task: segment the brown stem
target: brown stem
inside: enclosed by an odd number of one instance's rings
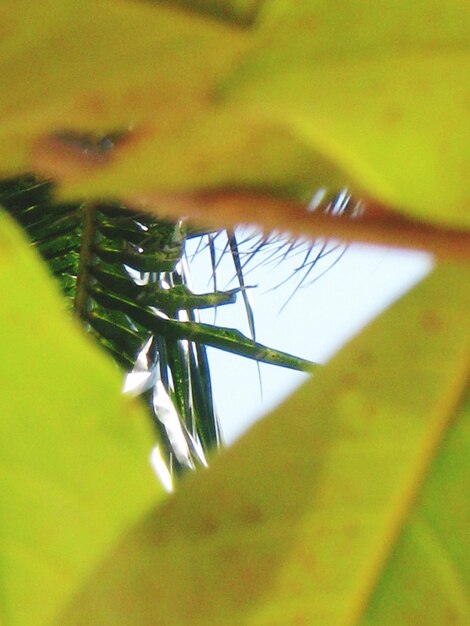
[[[444,226],[435,226],[400,216],[388,211],[378,204],[368,203],[364,217],[354,219],[328,215],[317,212],[307,212],[303,204],[254,192],[232,191],[212,191],[212,192],[164,195],[160,193],[135,196],[128,199],[129,205],[162,217],[186,217],[209,226],[231,228],[241,224],[254,224],[266,231],[284,231],[294,235],[314,238],[323,237],[374,244],[424,250],[434,254],[437,258],[470,260],[470,230],[460,230]]]

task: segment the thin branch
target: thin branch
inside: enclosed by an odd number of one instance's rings
[[[82,204],[83,226],[78,267],[76,290],[74,301],[74,309],[76,313],[82,320],[86,320],[88,312],[90,271],[93,258],[93,246],[96,233],[96,207],[94,203],[86,204]]]

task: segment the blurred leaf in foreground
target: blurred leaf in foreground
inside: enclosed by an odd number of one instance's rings
[[[316,1],[274,0],[265,5],[255,48],[227,79],[221,97],[239,108],[240,115],[249,111],[267,121],[282,123],[297,132],[298,136],[345,169],[366,193],[423,220],[470,227],[468,204],[470,196],[469,167],[470,120],[468,113],[470,62],[470,4],[464,0],[438,2],[398,0],[392,3],[336,0],[324,2]]]
[[[465,626],[470,618],[468,591],[470,587],[469,552],[469,414],[467,401],[470,352],[468,317],[470,294],[468,268],[442,265],[426,280],[369,327],[299,391],[215,462],[210,470],[188,478],[177,495],[148,517],[112,551],[58,623],[69,626],[118,625],[210,626],[224,624],[251,626],[317,624],[322,626],[416,624],[438,626],[449,623]]]
[[[120,394],[121,376],[112,363],[91,344],[65,312],[65,302],[60,299],[39,260],[7,216],[3,212],[0,216],[0,289],[2,296],[0,311],[0,379],[3,383],[0,398],[0,567],[1,574],[0,615],[3,626],[45,626],[122,533],[156,501],[162,491],[152,473],[148,459],[152,444],[147,417],[138,405]]]
[[[470,121],[467,110],[470,63],[470,5],[463,0],[435,3],[401,0],[392,5],[361,0],[324,2],[281,0],[266,2],[133,2],[121,0],[84,0],[74,3],[50,0],[33,10],[24,2],[4,4],[5,40],[0,60],[3,95],[0,105],[0,169],[7,173],[37,168],[64,181],[63,193],[69,196],[129,197],[145,193],[156,207],[164,204],[165,194],[187,193],[189,208],[192,193],[209,188],[259,190],[300,201],[319,184],[341,187],[348,184],[396,209],[427,221],[468,227]],[[37,22],[49,25],[38,33]],[[89,133],[85,142],[72,140]]]

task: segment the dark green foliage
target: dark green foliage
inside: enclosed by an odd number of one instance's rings
[[[184,256],[185,241],[191,234],[184,223],[170,223],[132,212],[116,204],[69,204],[53,202],[53,186],[30,175],[0,182],[0,202],[22,225],[56,277],[74,312],[83,322],[84,326],[128,373],[125,385],[128,391],[144,395],[167,451],[169,463],[177,471],[185,465],[191,467],[204,460],[204,453],[221,444],[219,425],[213,403],[210,372],[205,346],[217,347],[257,360],[303,370],[309,369],[310,363],[263,346],[235,330],[200,323],[197,310],[234,303],[240,290],[245,297],[243,279],[238,289],[201,294],[193,293],[187,283],[187,268]],[[165,422],[165,394],[171,398],[178,424]],[[174,427],[184,440],[187,457],[175,452]],[[237,275],[241,271],[239,258],[235,252]],[[237,251],[236,241],[231,239],[231,249]],[[253,328],[251,310],[247,310]]]

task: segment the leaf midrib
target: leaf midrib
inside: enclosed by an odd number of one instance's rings
[[[454,421],[460,417],[460,410],[464,405],[469,391],[470,353],[470,345],[468,345],[454,371],[447,393],[443,393],[434,410],[435,419],[430,418],[431,426],[423,439],[424,443],[421,453],[417,458],[406,488],[402,491],[401,502],[391,508],[392,512],[390,522],[383,535],[382,541],[375,558],[369,567],[369,571],[362,585],[362,589],[358,592],[356,605],[352,610],[348,626],[359,626],[362,622],[368,607],[373,596],[387,570],[387,566],[391,560],[399,539],[419,502],[425,483],[438,456],[441,446],[447,435]]]

